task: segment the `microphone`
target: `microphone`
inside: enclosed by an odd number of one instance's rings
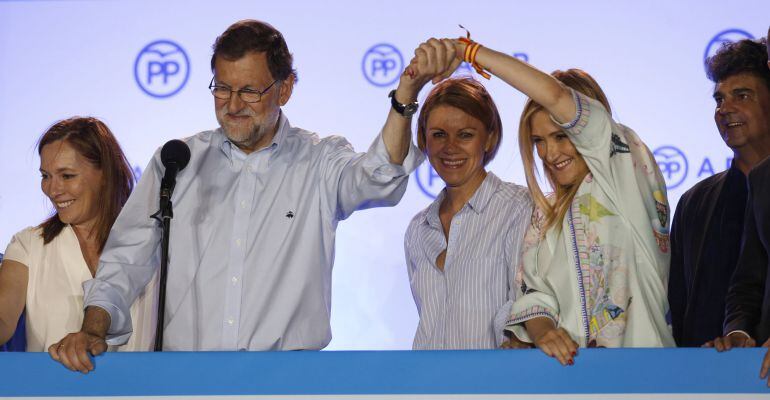
[[[160,195],[160,210],[152,216],[162,224],[161,261],[159,278],[158,309],[154,351],[162,351],[165,319],[166,287],[168,268],[171,219],[173,218],[173,208],[171,197],[175,186],[177,173],[185,168],[189,162],[191,155],[189,147],[184,142],[175,139],[167,142],[161,149],[161,160],[165,168],[165,172],[161,182]]]
[[[170,200],[172,194],[175,187],[177,173],[185,168],[189,162],[191,156],[189,147],[185,143],[180,140],[175,139],[169,141],[162,147],[161,154],[161,160],[165,168],[165,172],[161,182],[161,191],[160,189],[161,204]]]

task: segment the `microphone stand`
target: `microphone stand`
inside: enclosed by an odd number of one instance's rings
[[[154,349],[157,352],[161,352],[163,347],[164,317],[165,312],[166,288],[168,264],[168,259],[170,231],[170,224],[173,217],[173,204],[171,200],[171,195],[175,185],[175,176],[177,171],[176,164],[172,164],[167,168],[166,173],[161,183],[160,198],[160,210],[151,216],[160,222],[162,226],[161,257],[159,287],[158,310]]]

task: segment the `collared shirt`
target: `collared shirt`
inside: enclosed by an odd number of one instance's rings
[[[439,208],[445,196],[445,191],[427,208],[416,215],[408,227],[405,237],[405,251],[411,287],[420,318],[413,345],[413,349],[482,349],[495,348],[502,343],[504,325],[511,311],[511,306],[518,288],[514,287],[517,267],[520,263],[521,244],[530,221],[532,202],[526,188],[502,181],[491,172],[485,179],[468,202],[452,219],[447,242],[439,217]],[[443,271],[436,266],[436,258],[447,249]]]
[[[291,126],[282,114],[277,132],[270,146],[247,155],[228,141],[221,130],[207,131],[185,139],[192,153],[189,165],[179,173],[173,197],[174,215],[171,225],[164,344],[165,350],[273,350],[318,349],[325,347],[330,341],[331,276],[336,224],[358,209],[397,204],[406,189],[408,175],[422,161],[423,155],[413,144],[403,165],[392,165],[380,134],[366,154],[357,154],[344,138],[336,136],[319,139],[317,135]],[[158,210],[158,195],[163,168],[158,150],[111,230],[95,279],[85,284],[86,306],[95,305],[107,310],[111,317],[108,342],[121,343],[132,331],[127,309],[159,266],[160,228],[149,216]]]

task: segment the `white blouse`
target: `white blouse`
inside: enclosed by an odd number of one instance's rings
[[[84,313],[83,290],[82,283],[93,278],[82,254],[78,240],[71,226],[67,225],[51,242],[45,245],[42,236],[42,227],[29,227],[14,235],[6,250],[4,258],[18,262],[28,267],[28,281],[26,303],[26,330],[27,352],[46,352],[49,346],[57,342],[69,333],[80,331]],[[119,347],[110,347],[109,351],[152,351],[154,341],[157,299],[157,275],[131,308],[131,314],[134,332],[127,344]]]

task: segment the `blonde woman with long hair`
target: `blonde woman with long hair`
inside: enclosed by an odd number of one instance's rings
[[[673,346],[674,342],[665,317],[668,310],[666,295],[669,259],[668,241],[669,213],[665,184],[655,159],[647,147],[632,130],[612,120],[608,101],[598,84],[585,72],[575,69],[549,75],[513,57],[481,46],[466,39],[455,41],[457,57],[472,64],[481,73],[495,75],[529,97],[520,124],[519,143],[530,193],[535,205],[532,222],[524,242],[521,292],[515,302],[506,329],[522,341],[531,343],[564,365],[572,365],[579,347],[654,347]],[[538,184],[535,153],[541,161],[552,193],[548,196]]]

